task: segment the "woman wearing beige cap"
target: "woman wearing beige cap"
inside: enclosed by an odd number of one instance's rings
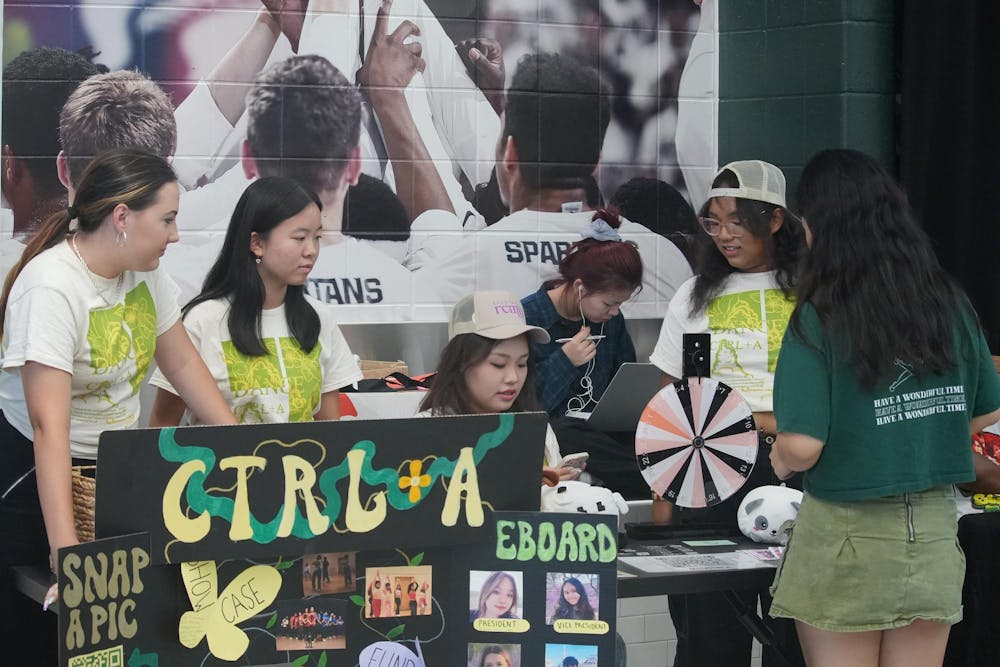
[[[538,410],[533,379],[533,364],[529,342],[548,342],[549,336],[546,330],[526,324],[521,303],[511,294],[504,291],[479,291],[465,297],[454,306],[449,323],[449,342],[443,350],[433,384],[419,407],[424,414],[436,415],[484,414]],[[574,479],[579,476],[580,469],[568,466],[558,467],[562,459],[554,434],[548,429],[545,446],[545,464],[556,468],[561,479]]]
[[[746,484],[727,500],[705,509],[673,508],[672,523],[688,525],[725,523],[737,527],[736,513],[743,496],[754,487],[779,482],[766,458],[775,433],[772,399],[775,367],[782,338],[794,305],[794,273],[805,246],[802,224],[786,210],[784,174],[775,166],[757,159],[728,163],[717,174],[698,220],[704,232],[698,240],[694,277],[683,284],[672,298],[650,361],[664,372],[664,385],[682,376],[683,334],[710,333],[709,375],[738,390],[750,405],[760,432],[761,449]],[[751,637],[739,622],[735,612],[721,594],[670,595],[670,611],[678,632],[676,667],[750,665]],[[792,625],[783,621],[777,629],[779,643],[788,655],[799,652]],[[765,614],[771,602],[765,591],[750,591],[740,594],[751,608],[756,608],[759,593]],[[764,647],[762,665],[779,664],[770,647]],[[669,518],[671,503],[662,503],[663,514]]]

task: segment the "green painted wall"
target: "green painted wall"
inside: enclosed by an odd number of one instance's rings
[[[819,149],[831,147],[849,147],[868,152],[888,166],[895,166],[895,144],[894,13],[892,0],[720,0],[719,19],[719,163],[752,158],[766,159],[784,169],[789,185],[792,194],[806,159]]]

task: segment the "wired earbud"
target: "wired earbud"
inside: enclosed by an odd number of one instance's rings
[[[567,413],[584,411],[591,403],[595,403],[593,382],[591,378],[597,359],[595,355],[586,365],[583,376],[579,380],[581,391],[567,401]],[[587,321],[582,307],[583,287],[581,282],[577,287],[579,298],[578,303],[582,324],[587,327]],[[599,345],[603,335],[605,323],[602,321],[598,339],[594,342],[595,347]]]

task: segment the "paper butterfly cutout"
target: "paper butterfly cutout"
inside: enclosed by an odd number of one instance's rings
[[[235,661],[245,653],[249,645],[249,637],[237,625],[261,613],[274,602],[281,586],[281,575],[274,567],[266,565],[254,565],[242,572],[219,594],[215,561],[181,562],[181,572],[185,587],[194,610],[186,612],[181,617],[179,627],[179,637],[181,644],[188,648],[194,648],[206,636],[211,654],[222,660]]]

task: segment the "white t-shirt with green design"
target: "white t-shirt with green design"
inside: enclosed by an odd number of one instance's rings
[[[3,336],[3,370],[0,374],[0,404],[8,421],[26,437],[33,439],[19,371],[29,360],[71,373],[70,449],[73,457],[96,459],[99,436],[104,430],[134,428],[140,415],[139,388],[153,358],[157,338],[179,320],[176,284],[163,272],[124,272],[121,283],[89,273],[67,243],[60,243],[31,260],[15,282],[8,301]]]
[[[657,343],[649,360],[667,374],[679,378],[682,374],[683,333],[709,333],[711,337],[711,376],[738,390],[748,402],[754,411],[772,411],[774,372],[782,339],[795,302],[786,298],[775,281],[775,272],[756,273],[733,273],[727,278],[719,295],[712,299],[706,310],[693,318],[690,314],[691,297],[696,278],[690,279],[680,287],[670,302]]]
[[[269,352],[266,356],[247,356],[237,350],[231,340],[228,327],[229,299],[219,299],[203,302],[194,307],[183,320],[195,346],[205,361],[217,384],[240,423],[276,423],[310,421],[320,406],[322,394],[342,388],[363,378],[360,369],[328,307],[308,296],[307,301],[319,313],[321,328],[317,344],[309,353],[305,353],[288,330],[284,305],[262,312],[262,338]],[[151,384],[176,394],[175,390],[157,368],[150,380]]]

